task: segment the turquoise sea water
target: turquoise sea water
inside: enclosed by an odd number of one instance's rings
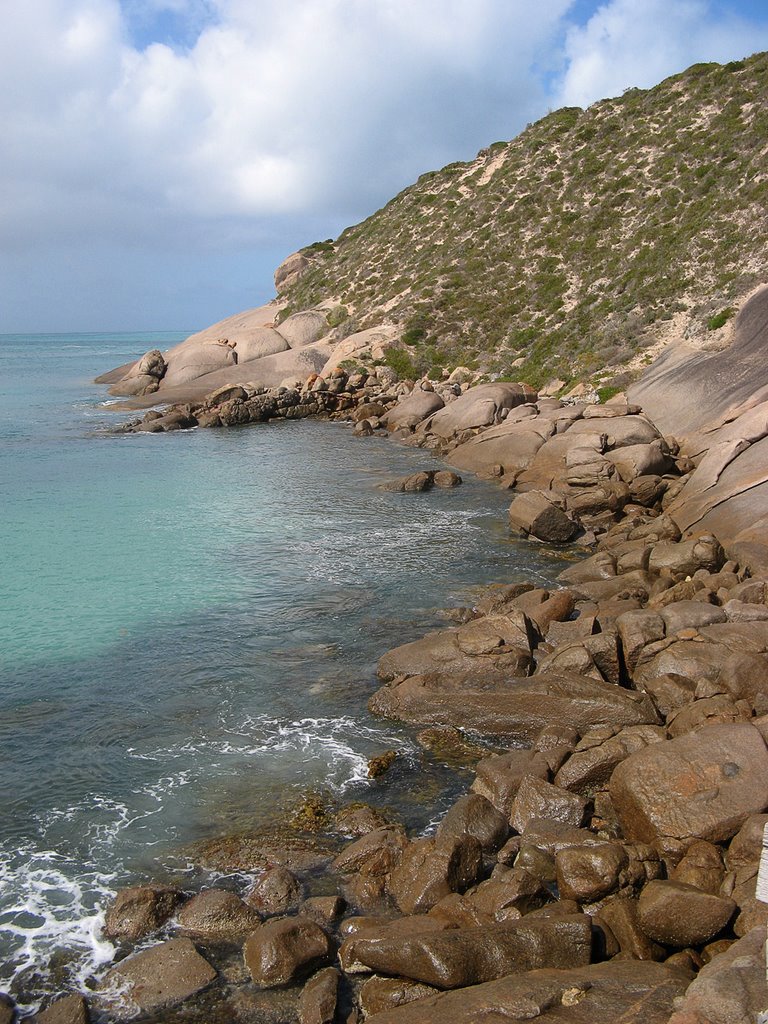
[[[115,435],[105,429],[127,415],[110,412],[92,377],[153,347],[168,347],[184,335],[0,336],[0,580],[0,984],[29,1003],[62,982],[50,965],[66,961],[67,983],[86,981],[114,952],[100,936],[100,912],[116,888],[150,877],[189,878],[186,851],[199,838],[265,823],[306,789],[325,789],[345,799],[384,799],[365,777],[366,758],[393,745],[407,752],[396,802],[408,824],[421,828],[442,808],[411,805],[408,796],[425,770],[449,788],[439,766],[422,766],[410,732],[367,715],[376,660],[384,651],[437,625],[440,606],[471,603],[473,586],[494,580],[554,577],[559,561],[507,536],[504,493],[470,480],[457,490],[405,496],[378,489],[384,480],[435,464],[428,454],[380,439],[356,440],[344,425],[310,421],[276,423],[226,431],[190,431],[164,435]]]

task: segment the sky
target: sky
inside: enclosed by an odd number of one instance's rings
[[[630,87],[648,87],[698,61],[726,62],[768,48],[767,0],[369,0],[2,0],[3,24],[0,40],[0,332],[195,330],[273,297],[272,272],[284,257],[302,245],[333,236],[369,215],[427,170],[472,157],[496,140],[511,138],[533,120],[562,105],[586,105]]]

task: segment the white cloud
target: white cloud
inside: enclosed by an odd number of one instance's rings
[[[500,133],[511,134],[540,106],[542,94],[529,67],[554,31],[570,0],[555,0],[538,10],[519,0],[396,0],[285,0],[281,3],[247,0],[204,0],[181,5],[181,0],[134,0],[124,9],[113,0],[28,0],[7,17],[0,48],[0,91],[4,96],[3,172],[8,200],[1,217],[4,233],[20,242],[35,232],[31,222],[42,217],[52,230],[86,233],[117,229],[152,233],[170,217],[265,217],[311,210],[359,210],[387,197],[422,170],[460,156],[468,156]],[[134,18],[164,10],[185,13],[210,16],[191,49],[156,43],[142,49],[130,44],[126,11]]]
[[[768,16],[761,27],[732,14],[722,15],[706,0],[612,0],[599,8],[584,26],[571,28],[567,35],[565,49],[566,67],[557,98],[560,104],[585,106],[603,97],[617,95],[630,86],[646,88],[700,60],[727,62],[768,47]]]

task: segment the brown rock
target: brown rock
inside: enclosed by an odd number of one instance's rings
[[[547,781],[550,774],[547,760],[541,753],[521,750],[513,750],[506,754],[490,756],[480,761],[476,767],[476,777],[471,787],[474,792],[485,797],[495,808],[509,819],[515,797],[524,778],[529,775]]]
[[[499,922],[518,919],[549,902],[552,897],[544,882],[521,866],[516,866],[500,875],[483,882],[472,891],[466,899],[481,919]]]
[[[448,836],[444,840],[420,839],[409,844],[404,851],[400,865],[392,871],[389,883],[389,892],[403,913],[410,914],[426,912],[443,897],[452,892],[462,892],[478,879],[482,866],[482,847],[474,836],[465,835],[457,837]]]
[[[183,893],[172,887],[153,885],[145,885],[131,887],[120,891],[106,913],[104,929],[106,937],[135,941],[162,927],[170,918],[183,898]]]
[[[247,892],[245,898],[246,902],[262,914],[267,915],[281,914],[298,906],[301,901],[303,893],[302,886],[297,877],[285,867],[278,866],[267,870]]]
[[[562,967],[588,963],[591,956],[592,930],[589,918],[583,914],[569,917],[515,921],[481,928],[457,929],[400,939],[394,938],[374,939],[363,937],[356,941],[356,955],[361,962],[374,970],[390,975],[405,977],[444,989],[479,983],[508,974],[548,967]]]
[[[361,988],[359,997],[361,1008],[366,1017],[372,1016],[416,1001],[437,993],[439,989],[404,978],[387,978],[374,976],[368,979]]]
[[[216,971],[197,951],[189,938],[176,938],[152,947],[126,959],[110,970],[103,982],[99,1001],[118,1019],[127,1019],[139,1013],[152,1013],[164,1007],[177,1005],[208,986],[216,977]]]
[[[387,750],[381,754],[370,758],[368,762],[368,777],[374,779],[379,778],[389,770],[398,758],[397,752],[393,750]]]
[[[666,731],[658,726],[641,725],[626,727],[604,738],[600,737],[597,730],[586,732],[575,750],[555,776],[555,784],[563,789],[585,796],[591,796],[599,789],[607,785],[616,767],[630,755],[648,746],[666,739]]]
[[[651,572],[660,573],[665,570],[679,577],[693,576],[696,571],[702,568],[714,573],[720,569],[726,560],[722,547],[713,535],[704,535],[689,541],[659,543],[654,547],[649,560],[649,568]]]
[[[13,1001],[5,993],[0,993],[0,1024],[12,1024],[15,1017],[15,1007]]]
[[[707,893],[686,884],[669,880],[656,880],[648,883],[640,895],[638,906],[638,920],[643,931],[652,939],[673,948],[702,945],[713,938],[725,927],[736,911],[736,905],[732,900]]]
[[[401,861],[403,852],[408,845],[408,841],[402,829],[395,827],[386,827],[372,831],[345,847],[341,854],[333,861],[333,869],[343,874],[359,873],[365,875],[380,876],[391,872]]]
[[[444,470],[436,471],[433,478],[434,486],[440,488],[452,488],[458,486],[463,482],[460,475],[452,471]]]
[[[764,831],[768,823],[768,814],[756,814],[748,817],[729,845],[726,860],[729,870],[736,871],[745,867],[757,866],[761,856]]]
[[[346,908],[346,904],[343,898],[337,895],[311,897],[302,903],[299,910],[301,916],[308,917],[324,927],[330,927],[340,919]]]
[[[509,512],[510,525],[515,529],[549,543],[566,543],[572,539],[578,530],[578,525],[554,499],[554,495],[544,491],[528,491],[517,496],[510,505]]]
[[[30,1018],[26,1018],[29,1024],[89,1024],[91,1018],[86,1001],[81,995],[74,994],[56,1000],[45,1010]]]
[[[375,1024],[477,1024],[482,1021],[495,1022],[535,1019],[542,1024],[626,1024],[666,1024],[673,1001],[685,991],[691,977],[688,972],[666,965],[628,961],[615,961],[569,970],[539,970],[525,974],[515,974],[487,983],[422,999],[413,1005],[379,1014]]]
[[[713,844],[702,841],[696,841],[689,847],[684,856],[674,869],[671,875],[671,880],[693,886],[701,891],[715,895],[719,894],[724,879],[725,871],[720,850]]]
[[[234,893],[218,889],[210,889],[202,892],[185,903],[178,915],[178,923],[181,931],[202,936],[211,939],[240,940],[261,923],[261,916],[253,907],[249,906]]]
[[[530,776],[523,780],[513,803],[510,819],[512,825],[519,833],[524,833],[529,822],[536,818],[545,818],[576,827],[582,825],[586,816],[587,801],[581,797],[563,790],[540,779]]]
[[[748,723],[709,726],[695,733],[652,745],[632,755],[616,768],[610,783],[610,794],[627,838],[664,845],[669,841],[683,841],[689,846],[692,839],[701,838],[714,842],[723,841],[735,834],[750,814],[758,813],[768,807],[768,751],[758,730]]]
[[[705,965],[697,977],[690,985],[675,1012],[669,1019],[669,1024],[745,1024],[752,1021],[758,1021],[768,1005],[768,987],[766,983],[764,952],[766,930],[764,926],[755,929]]]
[[[484,852],[496,852],[505,842],[509,834],[508,819],[495,808],[486,798],[475,792],[464,795],[451,807],[437,829],[436,838],[441,841],[448,839],[456,839],[466,835],[472,836],[478,840]]]
[[[243,948],[244,960],[254,982],[265,989],[289,983],[329,959],[332,952],[332,945],[327,935],[315,922],[302,916],[270,920],[251,933]]]
[[[298,1013],[300,1024],[333,1024],[336,1012],[338,996],[338,988],[341,975],[334,967],[329,967],[322,970],[312,977],[305,985],[299,998]]]
[[[581,903],[595,902],[615,891],[619,886],[621,873],[628,863],[628,855],[620,845],[609,843],[600,843],[595,845],[565,848],[555,854],[556,877],[560,898],[576,900]]]
[[[664,949],[648,937],[639,924],[637,900],[627,896],[619,895],[611,898],[600,907],[594,918],[597,923],[606,925],[618,943],[622,953],[635,959],[660,961],[666,956]]]
[[[659,723],[649,696],[595,679],[585,679],[573,673],[544,673],[530,678],[509,678],[467,683],[437,673],[409,678],[382,688],[368,702],[373,713],[417,724],[456,725],[488,735],[502,736],[510,740],[524,739],[531,740],[547,725],[555,723],[566,724],[580,731],[598,723],[611,722],[622,725]]]

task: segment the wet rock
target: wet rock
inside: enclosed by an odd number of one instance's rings
[[[610,843],[600,843],[596,845],[566,848],[555,853],[556,878],[560,898],[576,900],[581,903],[596,902],[618,889],[622,872],[626,867],[629,859],[625,850],[619,845]]]
[[[428,471],[421,471],[398,479],[385,484],[383,489],[389,491],[405,493],[414,493],[423,492],[431,489],[434,485],[434,472]]]
[[[376,829],[386,827],[391,824],[384,815],[374,808],[364,803],[354,803],[340,809],[334,817],[334,826],[336,831],[343,835],[350,836],[362,836]]]
[[[550,543],[568,543],[578,532],[578,524],[557,502],[553,493],[544,491],[529,491],[516,496],[509,508],[510,525],[525,534]]]
[[[131,887],[120,891],[106,913],[105,919],[104,932],[108,938],[135,941],[159,929],[169,920],[184,897],[180,891],[172,887],[155,885],[144,885]]]
[[[334,870],[342,874],[355,873],[372,876],[379,876],[390,873],[401,861],[403,852],[408,845],[408,841],[402,829],[395,827],[388,827],[373,830],[354,842],[346,846],[333,863]]]
[[[307,982],[302,991],[299,1001],[298,1010],[299,1024],[333,1024],[336,1012],[338,997],[338,989],[341,975],[334,967],[329,967],[320,971]]]
[[[375,1024],[466,1024],[483,1021],[535,1020],[544,1024],[581,1024],[585,1022],[666,1024],[673,1001],[685,991],[691,977],[688,972],[666,965],[625,961],[614,962],[567,970],[538,970],[532,973],[510,975],[491,982],[427,997],[410,1006],[380,1013]]]
[[[437,829],[436,838],[441,841],[448,839],[456,839],[466,835],[473,836],[480,844],[484,852],[496,852],[505,842],[509,834],[509,827],[507,818],[497,810],[489,800],[477,793],[469,793],[461,797],[449,810]]]
[[[254,982],[262,987],[267,988],[283,985],[298,978],[313,968],[327,962],[332,952],[332,945],[326,933],[312,920],[299,916],[270,920],[251,933],[243,948],[244,961]]]
[[[277,865],[281,865],[295,871],[313,870],[326,866],[337,851],[337,847],[322,838],[296,835],[285,829],[229,835],[203,842],[193,852],[194,861],[204,867],[221,872],[253,872]]]
[[[86,1000],[80,995],[74,994],[56,1000],[46,1009],[30,1018],[25,1018],[30,1024],[90,1024],[91,1019]],[[0,1014],[2,1011],[2,1006],[0,1006]],[[9,1022],[13,1017],[8,1017]]]
[[[218,889],[211,889],[202,892],[185,903],[178,915],[178,923],[181,931],[213,939],[233,941],[241,940],[251,931],[261,923],[261,916],[253,907],[249,906],[234,893]]]
[[[0,1024],[12,1024],[15,1016],[15,1007],[13,1001],[5,993],[0,993]]]
[[[702,841],[696,841],[688,849],[684,856],[674,869],[671,875],[671,880],[691,885],[704,892],[714,895],[719,895],[724,878],[725,871],[720,850],[713,844]]]
[[[666,957],[665,949],[649,938],[640,926],[638,915],[637,900],[628,896],[618,895],[606,901],[595,914],[594,920],[601,925],[606,925],[618,943],[622,954],[638,960],[649,960],[660,961]]]
[[[727,840],[736,833],[750,815],[764,811],[768,805],[768,751],[760,732],[750,723],[711,725],[697,732],[649,746],[629,757],[617,767],[610,781],[610,794],[627,838],[678,848],[675,844],[688,845],[697,838],[715,842]]]
[[[657,715],[649,696],[595,679],[586,679],[575,674],[550,672],[527,678],[490,679],[483,683],[456,680],[437,673],[407,678],[380,689],[368,702],[372,713],[417,724],[460,726],[485,735],[503,737],[508,740],[532,740],[547,724],[567,724],[580,732],[597,723],[610,722],[623,725],[659,723]]]
[[[523,780],[513,803],[510,819],[510,823],[517,832],[524,833],[529,822],[537,818],[553,820],[568,825],[578,827],[583,824],[586,815],[587,801],[583,798],[535,777],[529,776]]]
[[[516,867],[481,883],[466,898],[475,912],[486,920],[499,922],[511,920],[517,920],[550,901],[552,897],[550,892],[542,880],[520,866]]]
[[[442,489],[453,488],[462,484],[462,480],[461,476],[452,471],[444,470],[435,472],[433,479],[434,486]]]
[[[122,961],[107,974],[100,991],[99,1002],[118,1020],[128,1019],[138,1013],[153,1013],[165,1007],[177,1005],[204,989],[216,979],[216,971],[197,951],[189,938],[176,938],[152,947]]]
[[[757,928],[706,964],[697,977],[691,984],[669,1020],[669,1024],[738,1024],[749,1021],[758,1021],[768,1005],[768,987],[766,980],[764,953],[766,930],[764,926]]]
[[[264,915],[271,915],[284,913],[298,906],[302,899],[303,893],[303,888],[297,877],[285,867],[277,866],[266,871],[248,891],[245,898],[248,904]]]
[[[591,796],[597,790],[607,785],[616,767],[629,756],[649,745],[666,740],[666,731],[660,727],[649,725],[639,725],[616,730],[611,729],[609,735],[601,734],[599,730],[591,730],[586,732],[571,755],[555,776],[555,784],[563,789],[585,796]]]
[[[330,928],[340,919],[346,908],[346,904],[343,898],[337,895],[335,896],[323,896],[311,897],[302,903],[299,910],[300,915],[312,919],[324,928]]]
[[[367,773],[369,778],[374,779],[378,778],[385,774],[392,766],[398,758],[398,753],[393,750],[388,750],[369,759]]]
[[[446,726],[425,729],[420,731],[416,737],[417,742],[434,756],[438,760],[451,767],[467,767],[473,765],[488,756],[488,747],[468,739],[462,731],[453,727]]]
[[[442,989],[473,985],[509,974],[549,967],[563,967],[590,963],[592,932],[590,919],[582,914],[569,917],[515,921],[481,928],[457,929],[402,938],[358,938],[355,944],[356,955],[361,963],[374,970],[389,975],[406,977]]]
[[[361,988],[359,996],[361,1008],[366,1017],[372,1016],[416,1001],[437,993],[439,989],[404,978],[387,978],[375,976],[368,979]]]
[[[422,913],[428,910],[443,897],[452,892],[462,892],[477,880],[482,869],[482,847],[474,836],[464,835],[435,839],[420,839],[409,844],[404,851],[400,865],[391,872],[388,891],[404,914]]]
[[[726,926],[736,911],[736,905],[732,900],[707,893],[683,883],[669,880],[656,880],[648,883],[640,895],[638,906],[638,918],[640,926],[650,938],[667,946],[678,948],[701,945],[713,938]]]
[[[625,613],[616,618],[616,625],[621,642],[625,662],[630,675],[634,670],[639,656],[642,650],[649,644],[664,638],[666,634],[665,622],[661,615],[649,610],[639,610]]]

